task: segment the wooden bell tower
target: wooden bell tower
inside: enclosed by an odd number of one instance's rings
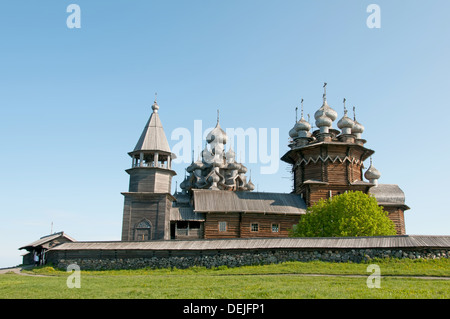
[[[122,193],[125,198],[123,216],[122,241],[138,241],[170,239],[170,209],[175,198],[171,195],[171,185],[172,177],[177,174],[171,168],[172,160],[176,156],[170,150],[158,112],[159,108],[155,97],[155,101],[152,107],[153,111],[142,133],[140,138],[133,151],[129,153],[132,160],[131,168],[125,171],[130,175],[129,186],[129,191]]]

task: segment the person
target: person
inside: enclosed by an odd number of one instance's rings
[[[39,266],[39,256],[35,251],[34,256],[34,258],[35,266]]]

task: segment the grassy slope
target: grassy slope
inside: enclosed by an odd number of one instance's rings
[[[81,271],[81,289],[70,289],[65,285],[69,273],[48,267],[33,270],[32,273],[49,276],[42,277],[8,274],[0,276],[0,298],[167,298],[174,299],[197,298],[254,298],[258,299],[267,298],[446,298],[450,298],[450,281],[439,279],[434,280],[414,278],[401,278],[392,276],[450,276],[450,259],[428,261],[396,260],[376,260],[371,262],[380,266],[382,276],[380,289],[369,289],[366,284],[367,276],[371,274],[366,271],[368,264],[313,262],[290,262],[281,264],[232,268],[220,267],[216,269],[194,268],[182,270],[177,269],[98,271]],[[340,276],[305,276],[301,274],[335,274]]]

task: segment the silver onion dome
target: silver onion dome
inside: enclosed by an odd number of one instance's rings
[[[332,124],[332,120],[331,118],[327,116],[325,112],[321,112],[323,113],[317,118],[316,119],[316,126],[320,128],[321,132],[325,132],[328,133],[328,129],[330,128]]]
[[[366,171],[364,175],[365,178],[376,185],[378,185],[378,180],[381,176],[381,173],[373,166],[372,162],[372,158],[370,158],[370,165],[368,169]]]
[[[350,134],[352,133],[352,129],[354,125],[354,121],[350,118],[347,115],[347,109],[345,108],[345,104],[344,105],[344,116],[338,121],[337,125],[339,129],[341,129],[343,134]],[[345,102],[345,100],[344,98],[344,104]]]
[[[337,119],[337,112],[329,106],[326,99],[326,95],[324,94],[322,106],[315,112],[314,116],[316,120],[323,114],[324,114],[328,117],[333,121]]]

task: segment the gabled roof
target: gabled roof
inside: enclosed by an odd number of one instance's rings
[[[297,194],[276,193],[254,192],[228,191],[214,190],[209,190],[193,189],[194,209],[195,212],[213,213],[216,212],[233,212],[256,213],[289,214],[293,214],[298,215],[306,213],[306,205],[303,199]]]
[[[134,152],[145,150],[163,151],[164,152],[171,153],[171,151],[157,110],[154,110],[149,119],[133,151]]]
[[[76,240],[72,238],[63,232],[59,232],[57,233],[56,233],[44,236],[37,240],[29,244],[19,248],[19,250],[22,249],[27,249],[34,248],[40,246],[42,246],[52,241],[60,238],[64,238],[65,241],[74,242]]]

